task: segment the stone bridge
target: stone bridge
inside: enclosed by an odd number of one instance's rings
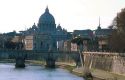
[[[50,67],[51,68],[55,67],[55,62],[58,60],[65,60],[66,58],[67,57],[74,61],[76,64],[77,65],[79,64],[80,60],[80,56],[78,52],[69,52],[55,51],[44,51],[30,50],[0,50],[0,59],[15,59],[16,62],[15,67],[25,67],[25,60],[44,60],[46,63],[46,67]]]

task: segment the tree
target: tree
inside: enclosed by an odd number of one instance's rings
[[[80,61],[81,61],[81,64],[83,68],[84,58],[82,54],[83,46],[83,41],[84,39],[82,37],[78,36],[71,40],[72,43],[76,43],[78,45],[79,49],[79,53],[80,57],[79,55],[80,59],[81,60],[77,59],[79,60],[76,60],[76,64],[77,63]],[[75,65],[77,66],[78,64]]]
[[[75,38],[71,40],[72,43],[76,43],[79,47],[79,45],[83,45],[83,38],[78,36],[78,37]]]
[[[8,49],[15,49],[16,47],[15,43],[14,43],[10,41],[6,41],[5,44],[5,48]]]
[[[109,42],[110,48],[112,51],[121,52],[125,52],[125,8],[121,10],[121,13],[120,11],[114,19],[112,24],[113,26],[114,31],[112,33],[111,37],[109,38]]]
[[[5,47],[6,49],[10,49],[13,50],[11,49],[16,50],[14,49],[19,50],[23,49],[24,46],[22,42],[18,42],[6,41],[5,43]]]

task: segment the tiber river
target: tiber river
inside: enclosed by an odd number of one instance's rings
[[[58,68],[54,69],[47,69],[41,66],[26,66],[26,68],[22,69],[16,69],[14,65],[15,64],[9,63],[0,63],[0,80],[84,80],[84,79],[75,75],[74,75],[63,69]]]

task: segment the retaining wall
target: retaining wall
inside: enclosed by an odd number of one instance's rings
[[[84,57],[84,66],[86,66],[90,68],[91,69],[92,68],[99,69],[115,73],[120,74],[125,74],[125,56],[119,56],[119,53],[114,53],[100,52],[85,52],[83,53]]]

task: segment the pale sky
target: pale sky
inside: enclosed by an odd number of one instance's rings
[[[0,0],[0,33],[14,31],[12,30],[21,31],[19,30],[24,30],[32,26],[34,22],[37,24],[40,16],[44,13],[46,6],[48,5],[49,10],[52,15],[53,15],[55,19],[56,25],[60,24],[61,26],[69,31],[72,31],[76,29],[79,30],[87,29],[91,29],[93,30],[97,28],[99,20],[99,15],[101,19],[101,24],[102,28],[107,28],[111,23],[117,12],[118,12],[123,8],[125,8],[125,0]]]

